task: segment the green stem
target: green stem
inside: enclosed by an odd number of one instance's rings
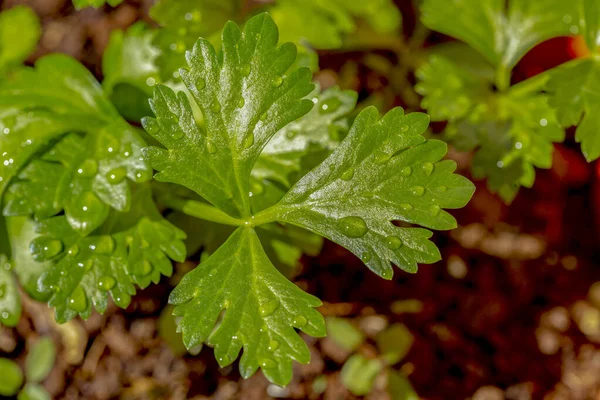
[[[496,70],[496,86],[499,91],[502,92],[506,91],[510,86],[511,69],[500,63]]]
[[[244,225],[244,221],[240,219],[230,216],[212,205],[199,201],[173,197],[168,197],[161,199],[167,207],[180,211],[190,216],[209,221],[226,225],[239,226]]]

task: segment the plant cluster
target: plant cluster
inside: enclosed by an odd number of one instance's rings
[[[316,308],[322,303],[289,281],[303,253],[317,254],[324,237],[350,250],[381,278],[392,279],[392,264],[407,272],[416,272],[418,263],[433,263],[441,258],[428,229],[446,230],[456,227],[456,220],[445,210],[463,207],[474,193],[473,183],[454,173],[457,163],[444,159],[447,144],[426,135],[430,116],[396,107],[381,116],[374,106],[357,105],[357,93],[333,87],[323,90],[311,83],[319,49],[359,48],[402,43],[400,14],[390,0],[364,1],[337,0],[296,2],[284,0],[250,9],[240,1],[202,1],[160,0],[150,11],[160,28],[136,24],[126,32],[114,32],[104,57],[102,85],[83,65],[65,55],[53,54],[39,59],[33,68],[22,65],[40,37],[39,23],[29,9],[17,7],[0,14],[0,192],[3,216],[0,220],[0,322],[14,326],[20,317],[19,283],[32,298],[49,303],[60,322],[106,310],[109,299],[125,309],[138,289],[173,274],[173,264],[201,251],[201,263],[178,283],[169,299],[186,347],[210,344],[221,367],[231,364],[243,350],[239,364],[242,377],[250,377],[259,367],[271,382],[285,386],[292,377],[292,361],[309,362],[309,352],[297,329],[315,337],[325,335],[325,321]],[[553,142],[564,140],[563,126],[579,123],[577,135],[589,160],[600,155],[594,132],[594,79],[597,68],[595,59],[580,60],[511,86],[510,70],[533,45],[552,37],[582,31],[595,52],[600,14],[596,1],[515,1],[425,0],[421,6],[423,25],[466,42],[435,46],[418,70],[416,91],[424,96],[422,104],[434,120],[448,120],[445,137],[464,150],[476,149],[472,175],[488,178],[488,185],[508,201],[514,199],[518,185],[531,186],[535,167],[550,167]],[[77,7],[102,5],[105,1],[74,1]],[[10,40],[25,30],[19,41]]]

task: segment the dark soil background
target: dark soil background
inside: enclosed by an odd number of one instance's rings
[[[385,281],[372,274],[355,257],[336,245],[327,242],[320,257],[306,258],[296,284],[325,301],[321,310],[324,315],[351,318],[370,338],[393,321],[408,325],[416,341],[400,368],[409,378],[419,395],[425,399],[561,399],[600,400],[600,284],[591,286],[600,279],[600,257],[597,204],[600,200],[599,164],[586,164],[569,131],[567,143],[557,146],[552,170],[538,170],[534,189],[522,189],[510,208],[488,192],[480,181],[473,199],[466,208],[456,213],[460,227],[452,232],[437,233],[434,238],[442,252],[443,262],[423,267],[414,276],[398,271],[392,281]],[[43,335],[53,337],[59,346],[58,362],[44,385],[55,398],[82,399],[261,399],[275,397],[303,399],[354,399],[340,384],[340,369],[349,354],[329,339],[306,338],[313,354],[310,365],[296,365],[293,382],[284,389],[269,384],[260,373],[245,381],[241,380],[236,365],[219,370],[210,348],[204,348],[198,356],[183,355],[159,337],[159,320],[172,284],[166,279],[160,284],[140,292],[127,310],[110,309],[104,316],[95,314],[87,321],[75,320],[61,326],[55,324],[50,310],[44,305],[25,300],[23,319],[16,328],[0,330],[0,355],[22,360],[32,340]],[[43,20],[44,32],[38,48],[30,62],[50,52],[61,52],[74,56],[101,78],[100,63],[111,29],[123,29],[140,19],[151,22],[147,16],[152,0],[128,1],[116,8],[74,10],[68,0],[0,0],[2,10],[21,3],[33,7]],[[319,81],[331,84],[346,79],[343,62],[352,59],[356,70],[347,86],[358,91],[362,99],[375,92],[386,93],[390,78],[370,68],[363,53],[322,53]],[[549,41],[533,50],[518,66],[512,79],[519,80],[569,59],[577,47],[571,39]],[[469,156],[451,151],[449,156],[458,161],[461,174],[468,174]],[[321,395],[313,391],[313,381],[324,374],[328,387]],[[368,399],[387,399],[383,382],[379,381]],[[358,350],[369,357],[376,351],[368,342]],[[404,300],[417,307],[411,312],[400,312]],[[415,21],[408,16],[405,26],[410,31]],[[397,105],[403,102],[392,95],[388,102]],[[180,272],[194,265],[177,265]],[[445,39],[430,35],[431,43]]]

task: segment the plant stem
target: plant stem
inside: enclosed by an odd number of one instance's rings
[[[510,85],[511,74],[511,70],[501,63],[496,70],[496,86],[499,91],[502,92],[506,91]]]
[[[172,195],[167,197],[163,198],[164,204],[170,208],[180,211],[190,216],[201,219],[226,225],[239,226],[244,225],[244,221],[240,219],[230,216],[212,205],[200,201],[173,197]]]

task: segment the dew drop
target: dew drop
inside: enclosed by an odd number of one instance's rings
[[[4,311],[4,313],[3,311],[1,315],[2,317],[2,318],[6,320],[7,319],[11,316],[10,315],[8,312]]]
[[[283,78],[281,76],[277,75],[272,79],[271,84],[272,82],[272,86],[277,87],[281,86],[283,82]]]
[[[361,217],[351,216],[341,218],[340,223],[340,228],[343,234],[351,238],[358,238],[362,237],[367,233],[368,229],[365,221]]]
[[[409,166],[405,167],[400,170],[400,175],[404,177],[409,177],[412,173],[412,168]]]
[[[403,243],[402,243],[401,239],[395,236],[388,236],[386,239],[386,244],[389,249],[394,250],[395,250],[401,247]]]
[[[361,260],[365,263],[369,262],[372,258],[372,253],[370,251],[366,251],[361,254]]]
[[[109,171],[106,175],[107,180],[111,184],[117,184],[122,182],[126,176],[127,172],[126,168],[124,167],[119,167]]]
[[[421,186],[415,186],[410,189],[413,196],[417,197],[421,197],[423,196],[425,192],[425,188]]]
[[[90,177],[95,176],[98,170],[98,165],[96,161],[96,160],[91,159],[87,159],[81,164],[77,170],[77,172],[80,176],[85,177]]]
[[[34,239],[30,245],[30,251],[34,260],[37,261],[44,261],[49,260],[53,258],[62,252],[63,248],[63,244],[60,240],[54,239],[47,237],[39,237]]]
[[[292,139],[298,134],[296,133],[298,132],[294,131],[291,130],[286,132],[286,136],[288,139]]]
[[[434,164],[430,162],[424,162],[422,166],[423,170],[427,176],[430,176],[432,173],[434,169]]]
[[[407,203],[398,204],[400,205],[398,206],[404,210],[409,211],[413,209],[413,206],[411,204]]]
[[[404,124],[400,126],[400,131],[403,132],[407,132],[409,130],[409,126],[405,124]]]
[[[81,286],[77,286],[69,298],[68,303],[69,308],[79,313],[84,312],[87,308],[87,298],[85,292]]]
[[[319,111],[321,114],[325,114],[332,113],[338,110],[341,105],[342,104],[340,99],[336,97],[332,97],[323,101],[320,106]]]
[[[200,90],[204,89],[206,86],[206,80],[200,77],[196,80],[196,82],[195,84],[197,89]]]
[[[171,136],[174,140],[178,140],[182,139],[185,135],[183,131],[179,129],[175,129],[171,134]]]
[[[439,186],[438,189],[439,192],[445,193],[447,191],[447,187],[445,186]]]
[[[270,351],[274,351],[278,349],[280,344],[279,343],[277,340],[272,340],[269,342],[268,349]]]
[[[240,97],[238,101],[237,106],[239,108],[243,108],[245,104],[245,99],[242,97]]]
[[[348,181],[352,179],[354,175],[355,171],[354,168],[349,168],[342,174],[340,178],[345,181]]]
[[[308,321],[307,322],[307,318],[301,315],[296,315],[298,316],[295,316],[292,322],[292,325],[297,328],[300,328],[306,325]]]
[[[249,76],[251,69],[250,65],[246,63],[242,64],[239,67],[241,75],[245,77]]]
[[[227,354],[226,354],[221,357],[219,357],[219,365],[223,366],[228,365],[232,362],[231,357]]]
[[[207,150],[209,154],[215,154],[217,150],[216,146],[211,141],[207,140],[206,144]]]
[[[279,305],[279,301],[275,299],[274,299],[267,301],[260,305],[259,307],[259,311],[261,315],[261,316],[266,317],[271,315],[278,309]]]
[[[145,170],[139,170],[135,172],[134,177],[134,181],[137,183],[149,181],[152,177],[152,172],[151,170],[147,170],[143,169]]]
[[[380,151],[378,151],[375,155],[374,162],[379,165],[386,163],[390,158],[391,156],[390,154]]]
[[[106,236],[100,236],[96,241],[95,247],[95,251],[99,254],[102,254],[109,255],[113,253],[115,248],[115,244],[114,239],[110,236],[104,235]]]
[[[267,369],[271,369],[275,367],[276,367],[276,362],[269,358],[266,358],[262,360],[260,364],[262,368]]]
[[[160,126],[157,121],[153,119],[149,119],[144,125],[145,130],[151,135],[153,135],[157,134],[160,130]]]
[[[221,110],[221,106],[217,99],[215,99],[211,105],[210,107],[211,111],[216,113],[220,111]]]
[[[73,257],[79,254],[80,248],[76,243],[75,245],[71,246],[68,251],[67,253],[69,256],[73,256]]]
[[[430,207],[430,211],[433,216],[436,216],[440,214],[441,208],[437,205],[433,205]]]
[[[244,148],[250,148],[254,143],[254,135],[251,131],[244,139],[242,144]]]
[[[110,290],[115,287],[116,283],[116,279],[110,276],[103,276],[99,278],[98,283],[98,288],[101,290],[106,291]]]

